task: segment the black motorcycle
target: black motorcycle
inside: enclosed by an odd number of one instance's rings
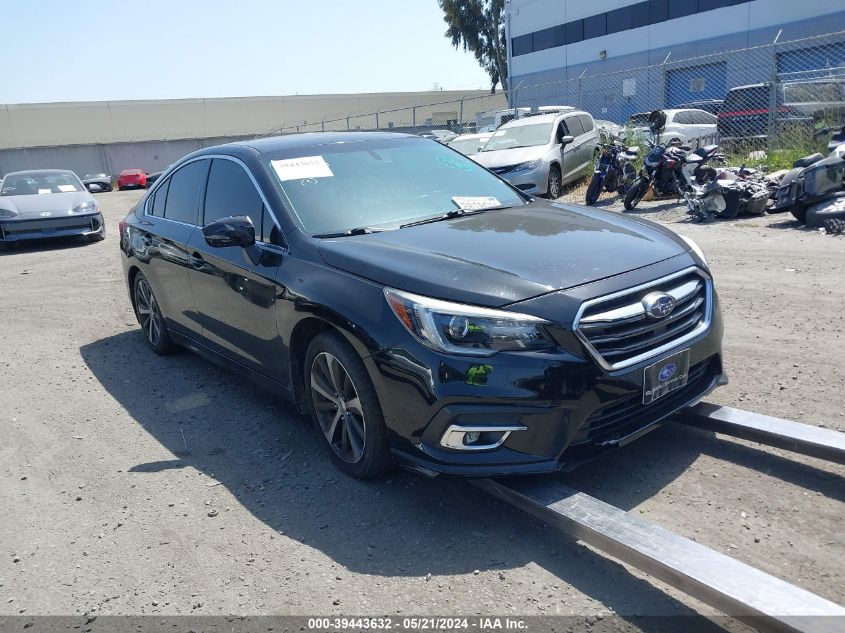
[[[600,153],[597,165],[586,193],[585,202],[588,206],[594,204],[599,198],[603,189],[610,193],[614,191],[624,195],[631,186],[636,176],[636,171],[632,163],[639,157],[639,147],[626,147],[615,139],[610,142],[600,144]]]

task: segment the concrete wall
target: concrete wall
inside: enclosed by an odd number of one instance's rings
[[[119,101],[76,103],[10,104],[0,105],[0,149],[77,145],[261,135],[285,127],[359,114],[408,108],[407,112],[382,114],[379,122],[381,127],[406,124],[405,119],[410,119],[410,106],[449,101],[458,101],[463,97],[481,97],[486,91],[444,91],[318,95],[141,101]],[[429,108],[427,113],[421,109],[417,118],[420,124],[439,110],[458,111],[454,104],[447,108]]]

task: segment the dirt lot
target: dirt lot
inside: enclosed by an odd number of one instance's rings
[[[688,614],[712,610],[550,530],[460,481],[423,479],[400,470],[381,483],[359,483],[333,469],[313,431],[287,404],[189,353],[160,359],[146,349],[130,308],[119,262],[116,224],[140,193],[100,194],[110,233],[105,242],[41,244],[0,255],[0,584],[0,614],[478,614]],[[563,478],[569,484],[841,604],[845,603],[845,468],[669,424],[662,429]],[[800,229],[785,216],[768,216],[705,226],[687,224],[675,205],[652,202],[637,212],[694,238],[709,256],[726,320],[726,361],[731,383],[710,397],[715,402],[844,430],[845,372],[845,239]]]

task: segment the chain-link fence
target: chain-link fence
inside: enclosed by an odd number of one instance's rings
[[[620,126],[646,131],[648,112],[657,109],[667,110],[667,125],[662,137],[666,142],[676,139],[694,144],[720,143],[727,152],[745,155],[752,150],[765,150],[769,161],[791,165],[792,158],[814,151],[826,142],[821,130],[845,125],[845,31],[796,40],[774,41],[770,44],[677,60],[670,55],[660,64],[605,73],[593,73],[600,65],[585,67],[577,77],[529,85],[515,77],[509,92],[358,114],[327,120],[292,123],[270,133],[283,134],[308,131],[387,130],[417,133],[443,129],[455,134],[488,131],[508,120],[544,106],[569,105],[590,112],[594,118]]]

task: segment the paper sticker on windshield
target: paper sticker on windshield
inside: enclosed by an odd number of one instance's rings
[[[38,191],[38,195],[43,195],[52,193],[52,189],[50,188],[39,188]]]
[[[328,177],[333,177],[333,174],[329,166],[321,155],[271,161],[271,164],[281,182],[283,181]]]
[[[58,188],[60,192],[66,193],[71,192],[75,192],[76,190],[75,186],[73,185],[58,185],[57,188]]]
[[[500,206],[502,204],[494,197],[479,197],[457,196],[453,196],[452,200],[461,210],[482,210],[488,208]]]

